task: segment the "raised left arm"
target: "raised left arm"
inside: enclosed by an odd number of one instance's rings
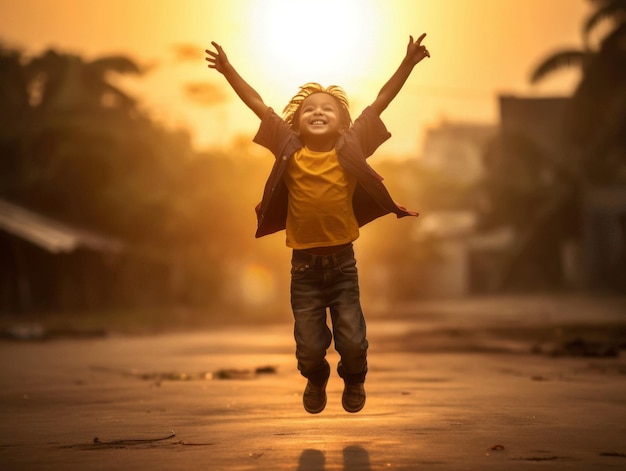
[[[415,42],[412,36],[410,36],[406,54],[399,67],[392,76],[381,89],[377,97],[371,105],[371,108],[379,115],[385,110],[401,89],[410,75],[415,65],[416,65],[426,57],[430,57],[430,53],[425,46],[421,44],[427,33],[423,33]]]

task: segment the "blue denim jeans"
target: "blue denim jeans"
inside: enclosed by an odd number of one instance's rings
[[[317,383],[323,382],[328,376],[330,369],[325,357],[334,335],[335,347],[341,358],[337,370],[340,377],[349,382],[364,382],[367,371],[367,356],[368,342],[366,336],[366,326],[360,302],[357,267],[352,244],[327,256],[315,255],[299,250],[293,250],[291,276],[291,304],[295,322],[294,331],[298,368],[303,376]],[[332,333],[327,323],[327,310],[329,311],[332,323]]]

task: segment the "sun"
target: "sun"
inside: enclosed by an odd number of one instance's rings
[[[250,45],[256,57],[257,71],[285,83],[290,82],[291,89],[309,81],[316,81],[327,85],[356,77],[364,73],[375,52],[376,46],[374,41],[381,2],[362,0],[319,0],[315,1],[291,0],[265,0],[256,2],[249,11]]]

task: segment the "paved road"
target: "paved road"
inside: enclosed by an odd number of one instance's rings
[[[141,336],[112,335],[102,339],[60,339],[44,342],[1,341],[0,438],[0,469],[5,470],[306,470],[503,470],[550,469],[567,470],[626,469],[626,359],[600,355],[624,339],[626,313],[624,299],[536,298],[421,303],[395,310],[393,319],[375,311],[369,323],[371,346],[366,408],[359,414],[348,414],[341,409],[342,382],[334,373],[328,385],[329,402],[326,411],[314,417],[304,412],[300,401],[304,382],[295,369],[290,325],[227,327],[199,332]],[[590,346],[585,357],[563,346]],[[331,351],[329,360],[335,365],[338,357]],[[574,333],[580,342],[568,342]]]

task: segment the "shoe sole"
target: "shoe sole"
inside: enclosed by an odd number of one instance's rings
[[[356,413],[362,410],[364,407],[366,401],[364,400],[358,407],[353,409],[347,406],[343,400],[342,401],[342,405],[345,411],[351,413]]]
[[[322,406],[318,409],[311,409],[306,406],[306,404],[304,404],[304,407],[307,412],[311,414],[318,414],[322,412],[325,408],[327,403],[327,401],[325,400]]]

